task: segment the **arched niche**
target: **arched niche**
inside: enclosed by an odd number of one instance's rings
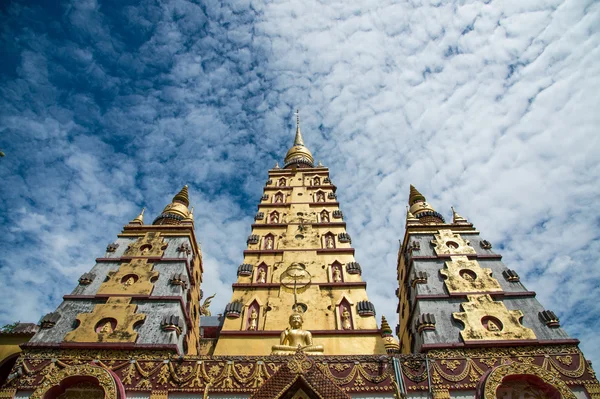
[[[273,203],[284,203],[285,201],[285,194],[280,191],[273,195]]]
[[[109,399],[125,399],[125,394],[124,387],[116,375],[107,369],[89,364],[71,366],[57,371],[46,378],[47,384],[38,387],[31,395],[29,399],[57,399],[66,392],[71,389],[85,385],[89,390],[87,397],[91,399],[97,394],[101,394],[100,398]]]
[[[574,394],[558,374],[551,372],[533,364],[521,363],[512,363],[499,366],[493,369],[488,375],[483,384],[481,382],[478,391],[479,395],[479,399],[494,399],[498,398],[511,399],[526,399],[530,398],[551,399],[577,399]]]
[[[317,186],[321,185],[321,180],[319,176],[317,176],[313,178],[313,185],[315,186]]]
[[[330,281],[334,283],[344,282],[343,268],[342,265],[339,261],[335,260],[330,266]]]
[[[281,220],[281,216],[279,212],[275,210],[269,214],[269,223],[272,224],[279,224]]]
[[[327,249],[331,249],[336,248],[335,235],[331,232],[326,232],[328,233],[324,234],[322,239],[323,241],[322,246],[323,244],[323,248]]]
[[[273,250],[275,247],[275,238],[273,234],[269,233],[264,237],[263,248],[263,249],[268,250]]]
[[[249,300],[245,301],[242,312],[241,317],[242,322],[240,328],[245,331],[255,331],[250,329],[252,317],[252,310],[256,310],[256,315],[257,331],[260,326],[259,320],[260,320],[261,313],[264,309],[264,305],[260,298],[256,295],[253,295]]]
[[[318,190],[318,191],[314,193],[314,202],[326,202],[326,198],[325,194],[326,193],[321,190]]]
[[[255,283],[257,283],[262,284],[267,283],[268,273],[268,266],[263,262],[259,264],[255,270],[255,275],[254,279]]]
[[[354,330],[354,319],[353,315],[352,308],[353,303],[346,297],[342,297],[336,304],[337,326],[339,330]]]
[[[331,219],[330,213],[327,210],[323,209],[319,214],[321,223],[329,223]]]
[[[287,180],[283,177],[278,180],[278,186],[283,187],[285,187],[287,184]]]
[[[261,308],[257,300],[255,299],[248,305],[246,313],[246,324],[245,329],[249,331],[258,331],[258,325]]]

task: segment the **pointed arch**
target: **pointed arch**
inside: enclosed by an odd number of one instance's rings
[[[336,236],[332,232],[328,232],[322,236],[323,243],[322,241],[323,248],[328,249],[332,249],[336,248],[336,242],[335,238]]]
[[[315,192],[314,197],[314,202],[326,202],[326,199],[325,192],[321,190],[319,190]]]
[[[256,267],[255,271],[254,282],[260,284],[262,284],[267,283],[268,279],[269,270],[268,267],[265,262],[262,262]]]
[[[274,195],[273,196],[273,203],[284,203],[285,201],[285,196],[283,192],[279,191]]]
[[[329,268],[330,270],[330,281],[335,283],[344,281],[344,277],[342,264],[337,260],[335,260],[335,261],[331,263]]]
[[[325,209],[323,209],[319,214],[321,223],[329,223],[331,219],[330,218],[330,213]]]
[[[279,224],[280,222],[281,215],[280,214],[277,210],[273,210],[269,215],[269,223],[272,224]]]
[[[342,296],[336,305],[336,316],[337,328],[340,330],[353,330],[354,328],[353,304],[346,296]]]
[[[275,249],[275,237],[271,232],[264,237],[263,248],[265,250],[271,250]]]
[[[261,311],[261,306],[256,298],[248,305],[245,314],[245,321],[246,325],[245,325],[244,329],[250,331],[258,331],[259,327],[259,319]]]
[[[90,382],[103,390],[105,399],[114,399],[125,398],[125,391],[121,382],[115,374],[111,371],[101,367],[94,366],[90,364],[85,364],[67,367],[56,372],[47,377],[48,384],[44,384],[38,387],[29,398],[38,399],[42,399],[57,398],[71,386],[80,382]]]

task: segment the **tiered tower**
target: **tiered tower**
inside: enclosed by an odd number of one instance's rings
[[[202,257],[194,233],[193,213],[189,209],[188,189],[186,185],[173,199],[151,225],[144,225],[144,211],[127,225],[114,243],[109,244],[103,257],[97,259],[94,267],[79,278],[79,284],[70,295],[65,295],[61,304],[56,311],[43,317],[40,323],[41,328],[26,346],[30,349],[43,348],[147,349],[167,351],[177,354],[197,354],[199,346],[199,316],[200,286],[202,275]]]
[[[286,155],[283,168],[276,167],[268,172],[268,177],[244,255],[244,259],[237,272],[238,280],[233,285],[233,296],[225,311],[225,321],[214,351],[214,355],[270,355],[273,346],[279,344],[281,332],[287,327],[290,315],[295,312],[300,313],[304,321],[303,329],[311,331],[315,346],[322,346],[324,354],[385,354],[385,347],[375,317],[375,310],[366,293],[366,285],[361,276],[361,266],[356,262],[351,242],[336,195],[336,188],[329,175],[329,169],[320,165],[315,166],[312,154],[304,144],[298,119],[294,144]]]
[[[404,241],[398,254],[399,304],[400,323],[399,334],[403,353],[424,352],[432,349],[489,345],[564,344],[577,344],[578,340],[570,339],[553,312],[542,307],[535,297],[535,293],[526,289],[521,282],[517,272],[508,268],[503,264],[501,255],[495,253],[490,242],[481,238],[479,232],[468,221],[453,210],[453,223],[445,223],[444,218],[427,203],[424,196],[411,185]]]

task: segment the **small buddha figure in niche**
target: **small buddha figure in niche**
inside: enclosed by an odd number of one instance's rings
[[[270,236],[269,235],[266,239],[265,245],[265,249],[269,250],[273,249],[273,238]]]
[[[350,313],[347,308],[344,305],[342,308],[341,318],[342,322],[342,327],[344,330],[348,330],[352,329],[350,317],[351,317]]]
[[[488,320],[487,323],[487,327],[488,331],[495,332],[501,331],[500,327],[492,320]]]
[[[279,180],[279,186],[286,186],[286,180],[283,178]]]
[[[102,327],[99,331],[99,333],[106,334],[111,334],[113,331],[112,325],[111,325],[110,321],[107,321]]]
[[[258,314],[256,310],[254,309],[252,309],[250,316],[250,321],[248,330],[255,331],[257,328],[257,322]]]
[[[466,280],[470,282],[474,282],[475,280],[474,276],[470,273],[469,272],[465,272],[461,274],[461,277]]]
[[[275,203],[282,203],[283,201],[283,195],[281,194],[277,194],[275,197]]]
[[[316,186],[322,184],[320,183],[320,179],[319,177],[315,177],[314,181],[314,185]]]
[[[130,286],[135,283],[135,279],[131,276],[122,284],[126,287]]]
[[[275,212],[271,214],[270,221],[273,224],[278,224],[279,222],[279,214]]]
[[[335,282],[339,282],[342,280],[341,275],[340,269],[338,267],[334,267],[333,270],[333,281]]]
[[[299,349],[309,354],[321,355],[324,349],[322,345],[314,345],[312,339],[312,334],[308,331],[302,329],[303,319],[301,313],[295,312],[289,317],[289,324],[290,326],[283,331],[280,336],[280,344],[272,346],[272,354],[277,355],[290,355],[295,353]]]
[[[262,268],[260,269],[259,270],[257,279],[257,283],[265,283],[266,281],[266,273],[264,269]]]
[[[325,237],[325,244],[326,248],[334,248],[333,236],[329,235]]]
[[[321,213],[321,222],[326,223],[328,223],[330,220],[328,212],[325,211]]]
[[[320,192],[318,193],[317,194],[317,202],[325,202],[325,198],[324,193]]]

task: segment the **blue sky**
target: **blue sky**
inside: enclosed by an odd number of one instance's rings
[[[600,362],[596,333],[600,326],[600,253],[598,204],[600,100],[600,3],[589,0],[452,1],[268,1],[77,1],[13,2],[0,6],[1,51],[0,76],[0,146],[7,156],[0,161],[3,188],[0,192],[0,325],[14,320],[33,321],[55,308],[121,229],[144,206],[150,222],[182,186],[188,183],[205,260],[205,290],[218,292],[212,308],[215,314],[228,300],[268,169],[282,159],[293,138],[293,110],[300,107],[306,144],[331,172],[368,287],[368,294],[380,313],[395,321],[395,262],[404,224],[409,183],[415,184],[433,206],[449,218],[451,205],[477,226],[547,309],[556,311],[568,333],[581,339],[587,357]]]

